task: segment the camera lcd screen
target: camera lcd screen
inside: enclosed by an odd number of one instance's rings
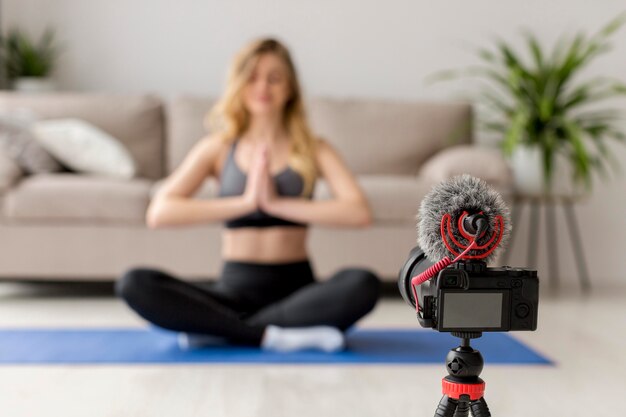
[[[499,292],[480,293],[470,292],[446,292],[443,306],[443,328],[500,328],[502,325],[502,314],[503,294]]]

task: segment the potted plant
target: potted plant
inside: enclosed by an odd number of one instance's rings
[[[437,74],[436,79],[447,79],[461,75],[479,76],[485,82],[479,90],[479,103],[483,104],[490,114],[488,119],[480,121],[480,125],[486,132],[495,132],[501,139],[502,149],[511,162],[518,192],[528,195],[581,197],[588,194],[592,186],[592,175],[595,170],[606,177],[608,165],[617,165],[607,145],[607,138],[624,142],[625,136],[616,122],[622,117],[618,109],[598,106],[604,100],[626,94],[626,85],[617,80],[606,77],[597,77],[580,82],[574,77],[597,56],[609,50],[608,38],[626,22],[626,14],[622,14],[597,33],[589,37],[582,33],[568,39],[563,37],[549,53],[531,33],[525,32],[525,42],[530,58],[528,64],[521,58],[522,54],[503,40],[496,41],[495,51],[484,49],[477,50],[481,65],[461,71],[445,71]]]
[[[38,42],[33,42],[26,33],[18,29],[11,29],[6,37],[2,39],[1,44],[6,74],[9,80],[13,82],[14,88],[18,91],[36,92],[53,90],[55,86],[50,76],[54,68],[58,55],[58,51],[53,30],[48,28],[44,32]]]

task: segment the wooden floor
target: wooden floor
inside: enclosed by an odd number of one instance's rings
[[[445,374],[443,362],[446,352],[442,352],[442,365],[343,365],[303,365],[299,366],[243,365],[75,366],[0,366],[0,412],[3,417],[61,416],[65,417],[128,416],[189,416],[236,417],[253,416],[288,417],[353,416],[358,417],[409,416],[432,416],[441,396],[440,381]],[[612,416],[621,415],[622,401],[626,392],[626,292],[626,287],[596,289],[591,297],[583,297],[574,289],[558,295],[542,294],[538,332],[516,332],[513,336],[557,362],[557,366],[487,365],[481,375],[487,381],[486,397],[494,417],[541,417]],[[0,283],[0,327],[67,326],[143,326],[143,322],[109,294],[110,286],[43,285]],[[410,308],[400,298],[384,298],[373,313],[359,324],[363,327],[418,327]]]

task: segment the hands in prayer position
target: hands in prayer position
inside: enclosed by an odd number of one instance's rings
[[[244,193],[244,198],[246,202],[253,211],[257,209],[267,212],[271,212],[272,203],[274,203],[278,196],[276,190],[275,182],[270,170],[269,149],[267,144],[261,144],[254,156],[248,175],[246,186]]]

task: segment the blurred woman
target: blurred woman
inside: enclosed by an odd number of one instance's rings
[[[134,268],[126,272],[116,284],[116,292],[143,318],[163,328],[181,332],[180,342],[185,346],[198,346],[216,342],[258,346],[268,349],[286,351],[309,348],[333,351],[344,348],[344,331],[373,309],[379,296],[379,279],[370,271],[360,268],[348,268],[338,271],[326,281],[317,281],[312,270],[306,244],[309,224],[364,227],[371,223],[370,208],[355,178],[331,144],[313,135],[306,121],[300,87],[293,62],[287,48],[275,39],[260,39],[249,44],[236,56],[230,70],[225,93],[206,118],[212,134],[198,141],[175,171],[168,177],[151,202],[146,216],[148,227],[155,228],[211,222],[224,222],[222,241],[223,267],[218,281],[205,284],[188,283],[160,270],[148,268]],[[219,198],[204,200],[191,198],[209,175],[219,179]],[[316,180],[323,177],[331,188],[333,200],[312,200]]]

